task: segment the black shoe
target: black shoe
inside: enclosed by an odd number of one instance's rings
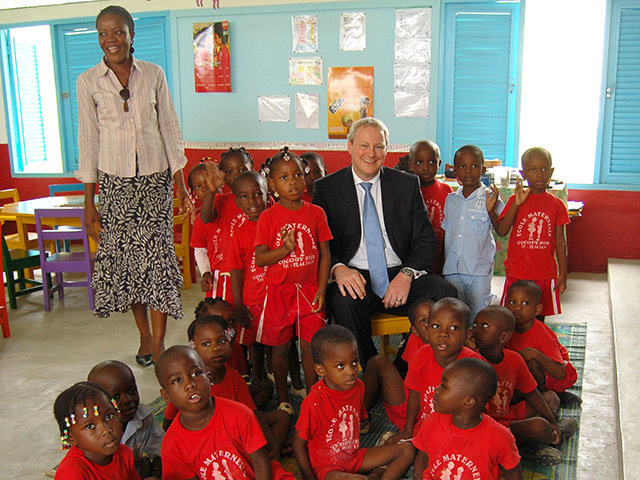
[[[147,355],[136,355],[136,361],[139,365],[143,367],[147,367],[153,364],[154,363],[151,354]]]
[[[564,405],[573,403],[577,403],[579,405],[582,403],[582,399],[577,395],[568,391],[558,393],[558,396],[561,404]]]

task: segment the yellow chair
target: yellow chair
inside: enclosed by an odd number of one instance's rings
[[[180,215],[173,215],[174,237],[174,245],[177,257],[182,259],[182,273],[185,289],[190,289],[192,284],[190,250],[190,215],[188,212]],[[179,226],[179,231],[176,230],[175,226]]]
[[[388,356],[397,354],[397,349],[391,346],[389,340],[389,336],[393,334],[403,334],[409,332],[411,326],[408,317],[404,316],[400,316],[384,313],[376,313],[371,318],[372,336],[381,336],[381,353]]]
[[[36,232],[28,232],[26,244],[20,240],[18,233],[8,234],[4,235],[6,243],[9,249],[20,249],[24,250],[33,249],[38,249],[37,236]],[[8,189],[0,190],[0,202],[5,203],[16,203],[20,201],[19,193],[17,189]],[[8,221],[15,222],[15,217],[3,215],[0,206],[0,218],[3,222]]]

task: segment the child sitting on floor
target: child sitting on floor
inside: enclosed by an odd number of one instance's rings
[[[94,480],[98,479],[141,480],[134,467],[134,457],[130,448],[120,443],[123,432],[117,405],[104,389],[95,383],[79,382],[62,392],[57,398],[54,404],[54,414],[60,430],[61,449],[70,449],[56,470],[55,478],[61,480],[75,479]]]
[[[441,228],[444,217],[444,208],[447,195],[452,192],[452,188],[447,184],[435,178],[441,166],[441,156],[439,147],[436,143],[426,140],[421,140],[411,145],[409,156],[409,169],[420,178],[420,187],[423,198],[435,236],[438,242],[438,250],[433,272],[441,273],[443,262],[443,252],[444,232]]]
[[[558,395],[560,403],[581,403],[581,399],[574,394],[566,391],[577,382],[577,371],[570,362],[567,349],[560,343],[552,330],[542,322],[535,318],[542,310],[541,297],[542,293],[538,284],[531,281],[521,280],[514,283],[509,287],[506,306],[514,315],[516,319],[515,331],[505,347],[517,351],[525,360],[538,385],[538,389],[542,392],[551,391]]]
[[[546,191],[554,170],[550,153],[542,148],[530,148],[522,156],[522,166],[521,175],[528,183],[529,188],[523,190],[522,179],[517,180],[515,192],[509,199],[499,218],[499,226],[496,230],[499,235],[504,236],[514,227],[509,239],[505,265],[506,275],[501,304],[507,306],[505,302],[508,289],[515,281],[523,279],[535,281],[541,288],[543,309],[539,314],[542,320],[547,315],[561,314],[560,295],[566,290],[567,274],[567,256],[565,234],[565,226],[569,221],[567,209],[563,201]]]
[[[406,422],[406,414],[407,400],[409,392],[405,385],[403,376],[387,356],[379,354],[370,359],[364,372],[363,381],[365,388],[364,403],[368,414],[380,398],[389,419],[399,430],[403,430]],[[410,332],[402,358],[409,364],[419,348],[428,343],[427,334],[427,326],[429,314],[434,302],[429,299],[419,299],[409,307],[408,317],[411,324]],[[369,421],[365,420],[362,425],[361,434],[369,432]]]
[[[363,402],[364,385],[358,378],[358,350],[355,338],[349,330],[339,325],[329,325],[317,331],[312,340],[312,350],[316,373],[323,379],[316,383],[302,404],[293,441],[294,452],[304,480],[320,480],[336,478],[368,478],[399,479],[413,462],[414,454],[411,444],[377,446],[369,449],[359,447],[359,422],[366,414]]]
[[[241,478],[253,480],[294,479],[292,474],[283,470],[279,463],[269,460],[266,442],[254,413],[243,404],[224,398],[210,396],[210,377],[202,359],[194,349],[186,346],[172,346],[163,353],[156,364],[155,372],[161,387],[160,392],[165,401],[173,403],[180,412],[165,434],[162,447],[163,480],[180,480],[200,478]]]
[[[473,334],[480,354],[496,369],[498,380],[498,388],[496,393],[488,403],[485,411],[493,418],[510,429],[519,445],[521,457],[548,466],[559,464],[563,457],[557,448],[564,438],[570,437],[577,429],[577,422],[573,419],[566,419],[556,422],[556,414],[559,404],[556,396],[545,391],[544,397],[537,388],[537,384],[522,357],[516,352],[504,348],[514,332],[516,321],[512,313],[504,307],[493,305],[480,311],[476,317],[473,329]]]
[[[196,350],[203,360],[210,374],[211,384],[211,395],[230,399],[242,403],[255,412],[268,444],[271,458],[278,458],[287,441],[291,423],[290,415],[280,410],[263,414],[259,413],[250,393],[249,388],[238,372],[232,368],[226,369],[225,364],[231,353],[231,339],[233,332],[223,317],[217,315],[211,316],[199,316],[188,327],[189,344]],[[166,430],[178,412],[174,405],[168,404],[164,414],[165,420],[163,426]]]
[[[326,176],[328,173],[324,160],[321,155],[315,152],[306,152],[300,155],[300,158],[304,166],[306,190],[302,198],[305,201],[311,203],[313,195],[313,186],[315,181]]]
[[[140,398],[135,378],[131,369],[125,364],[119,361],[111,360],[101,362],[92,368],[88,375],[87,381],[97,384],[106,390],[111,398],[115,400],[120,410],[120,416],[123,432],[121,443],[130,447],[134,455],[134,465],[136,470],[142,478],[151,477],[161,478],[161,444],[164,433],[150,406],[140,403]]]
[[[432,398],[434,390],[439,384],[443,369],[448,365],[459,358],[471,357],[482,359],[480,355],[466,347],[465,343],[470,333],[469,307],[459,299],[447,297],[436,302],[431,309],[428,320],[427,336],[429,345],[425,345],[421,347],[410,362],[405,384],[409,390],[407,402],[406,421],[404,429],[387,440],[388,444],[412,438],[424,421],[433,410]]]
[[[465,358],[453,362],[444,369],[440,385],[436,388],[433,397],[434,412],[426,420],[413,441],[414,445],[418,450],[414,467],[414,479],[466,479],[499,480],[501,466],[504,470],[504,480],[522,480],[522,473],[520,459],[513,435],[508,429],[483,413],[484,405],[496,394],[497,378],[495,370],[487,363],[481,360],[472,358]]]

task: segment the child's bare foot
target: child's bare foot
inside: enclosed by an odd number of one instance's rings
[[[368,480],[379,480],[383,475],[387,468],[387,467],[388,466],[384,465],[375,469],[367,475],[364,477]]]

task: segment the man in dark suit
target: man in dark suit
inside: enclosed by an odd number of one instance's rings
[[[330,241],[332,282],[327,292],[327,305],[338,323],[350,329],[356,335],[360,352],[360,361],[363,366],[377,351],[371,337],[370,314],[385,310],[392,314],[405,315],[409,306],[418,299],[425,297],[434,300],[449,296],[457,297],[456,289],[443,279],[426,271],[433,263],[437,249],[437,244],[420,191],[418,177],[382,166],[387,154],[388,130],[382,122],[374,118],[363,118],[352,125],[348,138],[348,148],[353,164],[315,182],[313,202],[324,209],[334,238]]]

